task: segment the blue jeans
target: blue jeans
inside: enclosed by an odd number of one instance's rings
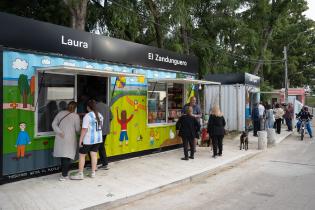
[[[312,131],[310,123],[311,122],[307,122],[306,125],[307,132],[309,133],[310,137],[312,137]],[[299,130],[301,125],[301,121],[299,120],[297,123],[297,129]]]
[[[286,124],[288,128],[289,131],[292,131],[292,119],[290,118],[285,118]]]

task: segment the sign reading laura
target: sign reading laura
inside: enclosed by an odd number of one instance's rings
[[[69,38],[68,39],[64,37],[66,36],[62,35],[61,38],[61,43],[64,45],[72,46],[76,47],[85,48],[87,49],[88,47],[88,43],[86,42],[76,40]]]
[[[170,58],[167,56],[166,57],[162,56],[157,53],[148,53],[148,58],[149,60],[153,60],[159,62],[170,63],[176,66],[176,65],[187,66],[187,62],[186,61]]]
[[[1,46],[25,50],[32,50],[44,53],[57,53],[62,55],[82,58],[114,63],[131,65],[157,69],[165,69],[184,72],[197,73],[199,68],[197,56],[178,54],[177,53],[154,47],[132,42],[75,30],[65,27],[8,14],[0,12],[0,44]]]

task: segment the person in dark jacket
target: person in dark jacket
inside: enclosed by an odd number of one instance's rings
[[[193,109],[191,106],[187,106],[185,110],[185,114],[180,117],[176,124],[176,128],[178,135],[182,138],[184,150],[184,158],[181,159],[184,160],[189,160],[189,158],[194,159],[194,154],[195,148],[194,143],[194,139],[197,138],[197,133],[200,129],[200,124],[197,120],[192,114],[193,113]],[[188,143],[190,146],[190,155],[188,158]]]
[[[211,137],[212,141],[213,151],[213,156],[211,157],[215,158],[218,156],[216,155],[222,156],[223,146],[223,141],[225,130],[224,128],[226,124],[225,120],[222,113],[219,108],[219,106],[215,105],[212,109],[212,110],[209,117],[207,129],[210,137]],[[219,151],[216,150],[218,149]]]
[[[257,103],[256,103],[252,111],[251,118],[252,118],[254,134],[252,135],[257,136],[258,136],[257,133],[260,128],[260,121],[259,110],[259,106],[258,108],[259,104]]]

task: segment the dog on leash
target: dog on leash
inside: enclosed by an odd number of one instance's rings
[[[248,150],[248,133],[245,131],[243,131],[240,137],[240,150],[244,149],[247,150]]]

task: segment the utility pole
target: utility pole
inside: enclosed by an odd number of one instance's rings
[[[285,72],[285,95],[284,97],[286,105],[288,102],[288,75],[287,60],[287,48],[288,47],[284,46],[284,52],[283,50],[284,56]]]

